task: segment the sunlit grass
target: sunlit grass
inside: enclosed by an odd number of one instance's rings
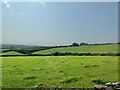
[[[86,87],[85,88],[93,87],[94,85],[104,83],[102,82],[107,82],[112,81],[110,82],[118,81],[118,57],[114,57],[108,56],[107,57],[103,56],[93,56],[95,57],[87,56],[88,57],[82,56],[61,56],[57,57],[53,56],[34,57],[30,56],[32,57],[3,57],[2,76],[3,74],[3,87],[13,87],[17,88],[29,87],[38,87],[36,86],[43,87],[56,87],[69,88],[73,87],[80,88]]]
[[[49,54],[57,52],[63,53],[67,52],[74,53],[118,53],[118,44],[111,44],[109,45],[93,45],[83,46],[71,47],[57,48],[56,48],[45,50],[34,52],[32,53],[35,54]]]

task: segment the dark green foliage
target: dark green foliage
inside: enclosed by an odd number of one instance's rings
[[[84,43],[82,42],[81,41],[80,46],[89,45],[88,43]]]
[[[60,56],[60,53],[59,52],[55,52],[55,53],[50,54],[53,56]]]
[[[78,43],[74,43],[70,46],[79,46],[79,44]]]
[[[23,78],[23,80],[27,80],[36,79],[36,77],[34,76],[26,76],[28,77]]]
[[[3,55],[5,54],[1,55],[0,56],[4,57],[9,56],[120,56],[120,54],[118,53],[73,53],[67,52],[63,53],[57,52],[49,54],[32,54],[26,51],[17,51],[15,52],[23,53],[23,55]]]
[[[13,50],[8,50],[10,49],[6,50],[3,50],[2,53],[8,52]]]
[[[106,82],[102,79],[96,78],[92,80],[93,83],[100,84],[105,84]]]

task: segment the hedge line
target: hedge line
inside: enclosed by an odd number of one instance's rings
[[[9,56],[120,56],[120,53],[71,53],[65,52],[67,53],[54,52],[56,53],[46,54],[30,54],[16,55],[0,55],[0,56],[4,57]]]

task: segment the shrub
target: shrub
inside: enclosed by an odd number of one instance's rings
[[[70,46],[79,46],[79,44],[78,43],[74,43]]]
[[[103,79],[95,78],[91,81],[94,83],[99,84],[105,84],[106,83]]]
[[[60,53],[58,52],[54,52],[56,53],[52,53],[52,56],[60,56]]]
[[[81,41],[80,46],[88,45],[90,44],[82,42]]]

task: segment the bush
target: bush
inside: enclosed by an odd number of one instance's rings
[[[54,52],[56,53],[52,53],[52,56],[60,56],[60,53],[58,52]]]
[[[81,42],[80,45],[81,46],[85,45],[89,45],[90,44],[86,43]]]
[[[79,44],[77,43],[73,43],[72,46],[79,46]]]
[[[94,83],[99,84],[105,84],[106,83],[103,79],[95,78],[91,81]]]

